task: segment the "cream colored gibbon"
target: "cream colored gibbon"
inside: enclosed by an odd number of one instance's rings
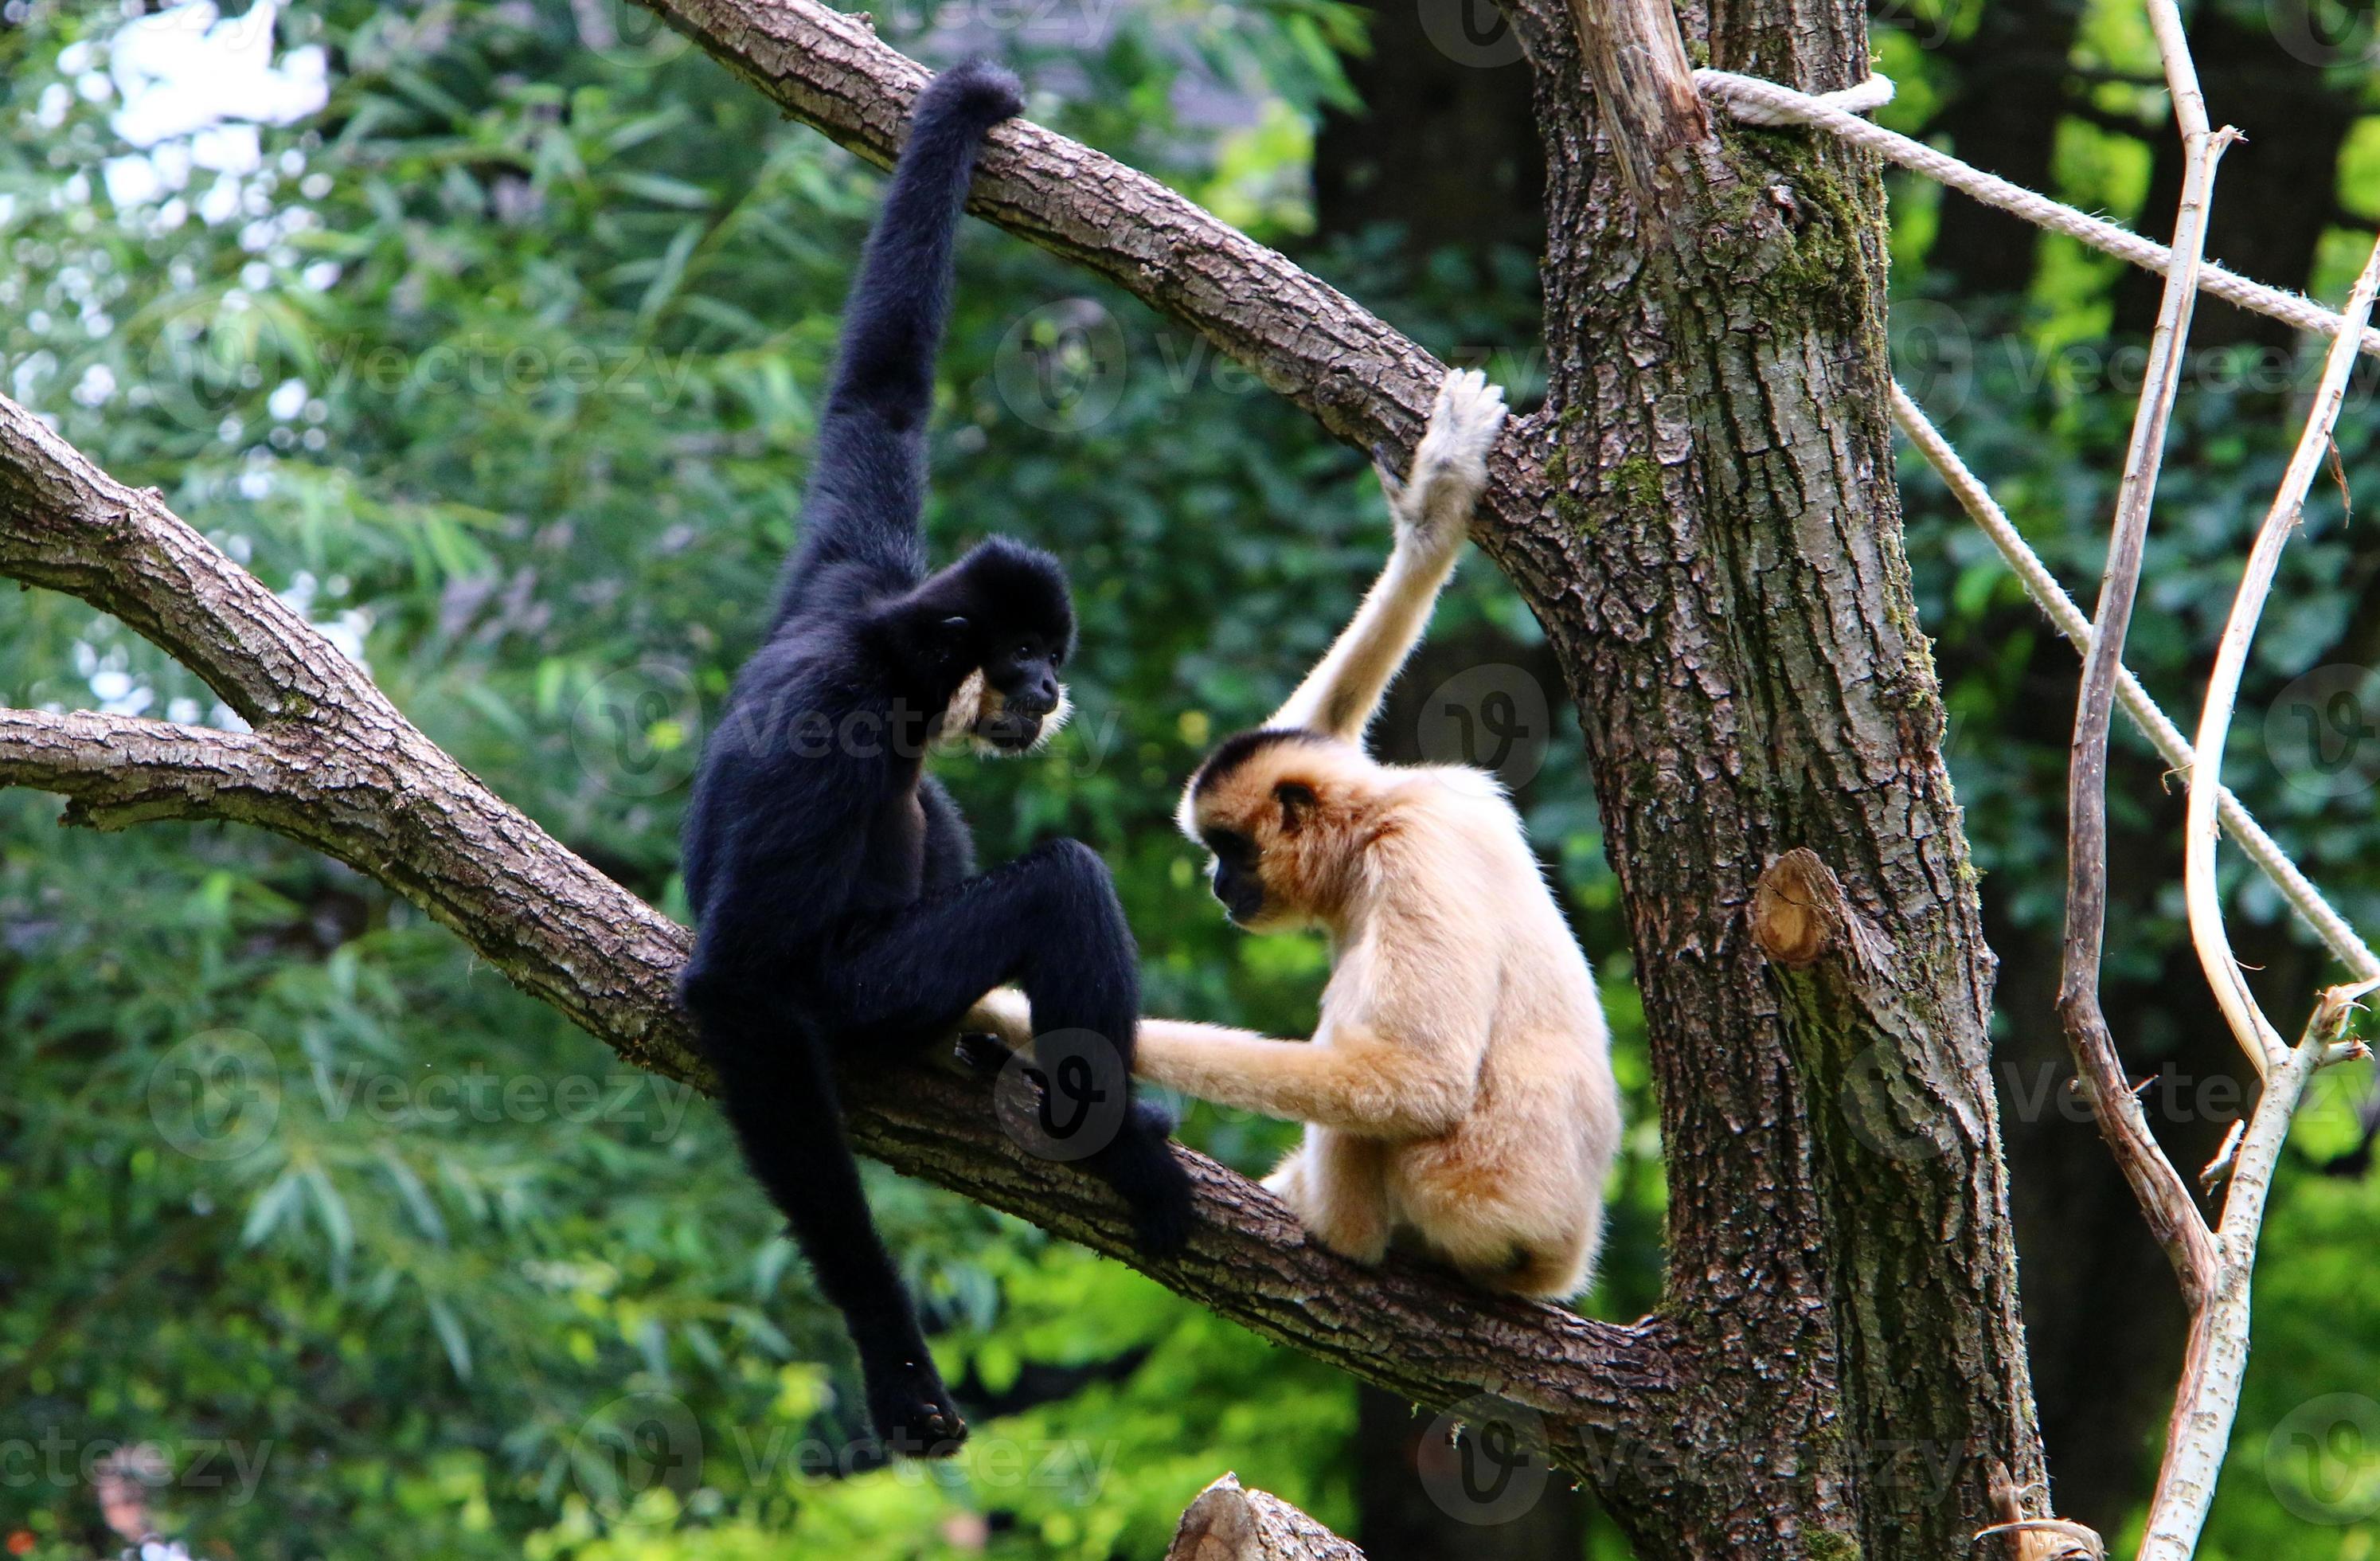
[[[1317,925],[1330,933],[1334,959],[1312,1040],[1283,1041],[1218,1027],[1148,1018],[1139,1027],[1135,1072],[1194,1096],[1308,1124],[1304,1141],[1266,1181],[1324,1246],[1369,1264],[1396,1244],[1413,1246],[1490,1289],[1546,1299],[1572,1295],[1587,1284],[1601,1236],[1603,1187],[1622,1131],[1604,1018],[1590,970],[1544,879],[1517,815],[1493,776],[1463,766],[1389,766],[1369,757],[1362,738],[1453,568],[1505,410],[1500,391],[1472,372],[1449,373],[1405,482],[1381,470],[1397,531],[1390,560],[1347,629],[1267,727],[1226,739],[1189,782],[1178,816],[1184,831],[1212,852],[1212,888],[1235,923],[1257,933]]]

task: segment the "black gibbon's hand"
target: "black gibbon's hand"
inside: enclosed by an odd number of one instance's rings
[[[959,1451],[968,1429],[930,1363],[909,1362],[905,1369],[894,1368],[868,1381],[869,1418],[887,1453],[903,1457],[950,1457]]]

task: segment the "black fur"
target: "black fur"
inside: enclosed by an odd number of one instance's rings
[[[954,692],[979,667],[1007,703],[992,738],[1022,746],[1053,705],[1075,629],[1064,571],[1047,553],[996,537],[929,577],[919,529],[933,369],[949,305],[953,233],[983,134],[1020,106],[1014,77],[974,62],[941,75],[926,89],[854,287],[804,506],[804,538],[785,573],[767,642],[742,670],[701,765],[686,823],[683,867],[699,933],[681,986],[751,1169],[778,1205],[858,1347],[877,1433],[898,1452],[948,1452],[965,1433],[897,1274],[875,1231],[838,1116],[833,1076],[837,1060],[898,1061],[952,1030],[969,1006],[995,985],[1015,981],[1030,997],[1039,1064],[1127,1093],[1138,996],[1135,947],[1103,863],[1079,842],[1058,840],[978,876],[966,827],[945,791],[921,770],[924,751]],[[1175,1250],[1188,1234],[1188,1177],[1165,1142],[1163,1116],[1135,1108],[1109,1145],[1084,1161],[1129,1201],[1142,1246]]]
[[[1302,728],[1271,727],[1240,731],[1225,738],[1202,762],[1194,774],[1189,788],[1195,797],[1233,774],[1259,753],[1275,747],[1289,744],[1322,742],[1328,740],[1318,734]]]

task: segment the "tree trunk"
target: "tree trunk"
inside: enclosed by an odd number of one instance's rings
[[[1991,969],[1959,816],[1938,750],[1943,709],[1911,595],[1885,415],[1885,230],[1877,169],[1822,137],[1722,128],[1702,138],[1682,109],[1670,124],[1585,61],[1560,18],[1526,10],[1548,156],[1549,492],[1533,522],[1485,539],[1528,599],[1561,657],[1587,744],[1652,1036],[1670,1192],[1667,1313],[1686,1339],[1694,1374],[1677,1407],[1706,1460],[1653,1510],[1614,1508],[1644,1555],[1959,1555],[1991,1517],[1985,1470],[1996,1456],[2024,1482],[2043,1476],[2022,1333],[1986,1035]],[[1840,3],[1721,2],[1696,21],[1712,65],[1815,90],[1847,87],[1865,76],[1864,13]],[[1765,957],[1745,921],[1762,872],[1779,853],[1804,847],[1840,876],[1855,934],[1798,971]],[[1627,29],[1658,29],[1666,6],[1592,17],[1610,35],[1586,58],[1659,58]]]

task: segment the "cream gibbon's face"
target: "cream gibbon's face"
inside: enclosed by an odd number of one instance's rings
[[[1251,932],[1275,932],[1327,923],[1343,901],[1348,872],[1360,851],[1363,759],[1342,743],[1306,732],[1243,733],[1220,746],[1193,778],[1176,817],[1184,833],[1210,852],[1209,884],[1232,921]]]

